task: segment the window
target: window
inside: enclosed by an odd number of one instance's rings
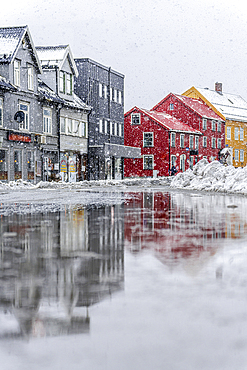
[[[207,130],[207,119],[205,118],[203,118],[202,122],[202,126],[203,130]]]
[[[152,147],[153,145],[153,133],[151,132],[144,132],[143,135],[143,147]]]
[[[184,134],[180,134],[180,147],[183,148],[184,148]]]
[[[244,139],[244,130],[241,126],[240,128],[240,140],[243,141]]]
[[[221,140],[219,137],[217,140],[217,148],[220,149],[221,149]]]
[[[20,86],[20,61],[18,60],[14,60],[14,83],[16,86]]]
[[[3,126],[3,100],[4,99],[0,98],[0,126]]]
[[[110,122],[110,135],[113,135],[113,122]]]
[[[99,132],[102,133],[103,133],[103,121],[101,118],[99,121]]]
[[[122,91],[119,91],[119,95],[118,96],[119,100],[119,104],[122,104]]]
[[[117,98],[118,92],[115,88],[114,90],[114,101],[117,102]]]
[[[199,137],[197,136],[195,136],[195,150],[198,150],[199,148]]]
[[[66,91],[68,95],[72,95],[72,74],[67,73],[66,76]]]
[[[206,148],[207,146],[207,137],[205,136],[203,136],[203,147]]]
[[[175,147],[175,143],[176,135],[173,131],[171,134],[171,147]]]
[[[174,166],[175,166],[176,162],[176,156],[175,155],[171,155],[171,167]]]
[[[239,150],[237,149],[235,149],[235,158],[234,158],[237,163],[239,160]]]
[[[216,139],[214,138],[212,138],[212,148],[216,148]]]
[[[114,90],[111,86],[110,88],[110,100],[113,101],[113,96]]]
[[[23,112],[24,112],[24,122],[21,123],[23,127],[21,128],[28,130],[29,130],[29,104],[28,104],[24,102],[20,102],[19,105],[19,110]]]
[[[30,90],[34,90],[34,81],[33,66],[29,65],[28,68],[28,89]]]
[[[151,155],[144,155],[143,158],[143,169],[146,170],[152,170],[153,168],[153,156]]]
[[[79,136],[80,134],[80,122],[77,120],[72,120],[73,133],[75,136]]]
[[[231,138],[231,127],[228,126],[227,129],[227,139],[230,140]]]
[[[244,151],[242,148],[240,151],[240,162],[244,162]]]
[[[221,132],[221,122],[218,122],[217,125],[217,131],[220,132]]]
[[[66,118],[64,117],[60,117],[60,132],[65,134],[66,132]]]
[[[67,132],[68,134],[72,134],[73,133],[72,124],[72,119],[68,118],[67,118]]]
[[[105,132],[106,135],[108,132],[108,121],[106,120],[104,120]]]
[[[115,123],[114,128],[114,133],[116,137],[117,135],[117,131],[118,127],[117,123]]]
[[[123,124],[119,123],[119,135],[121,138],[122,134],[122,125]]]
[[[102,97],[103,95],[103,86],[100,82],[99,84],[99,97]]]
[[[131,124],[140,124],[141,122],[141,120],[140,113],[132,113],[131,116]]]
[[[180,156],[180,169],[183,173],[185,170],[186,155],[184,154]]]
[[[107,87],[105,84],[103,87],[103,96],[106,100],[107,98]]]
[[[87,134],[86,133],[87,123],[83,121],[79,123],[79,136],[82,137],[86,137]]]
[[[235,133],[235,137],[234,135],[235,139],[235,140],[239,140],[239,128],[237,127],[235,127],[235,132],[234,130]]]
[[[170,110],[174,110],[174,104],[172,103],[170,103],[169,108]]]
[[[189,138],[189,148],[192,149],[193,149],[194,145],[193,144],[193,135],[190,135]]]
[[[52,114],[51,109],[47,108],[44,108],[43,111],[43,132],[46,133],[52,133]]]
[[[216,131],[216,123],[213,119],[212,122],[212,131]]]
[[[65,73],[61,71],[59,73],[59,90],[61,93],[65,93]]]

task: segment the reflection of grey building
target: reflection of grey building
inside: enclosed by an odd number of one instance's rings
[[[79,73],[75,80],[75,92],[85,103],[90,105],[92,109],[89,119],[88,142],[88,165],[89,179],[121,179],[123,176],[123,158],[131,158],[140,156],[140,149],[124,146],[124,75],[88,58],[74,59]]]
[[[110,294],[122,288],[124,274],[123,225],[122,206],[115,206],[96,208],[85,208],[81,207],[67,208],[60,212],[23,214],[23,205],[12,207],[12,215],[8,217],[2,216],[0,227],[0,310],[13,314],[20,327],[0,334],[0,338],[13,334],[17,336],[55,335],[88,332],[90,322],[87,310],[89,306],[101,300]],[[81,315],[74,316],[73,311],[75,307],[85,307]],[[106,230],[106,235],[101,235],[102,230]]]

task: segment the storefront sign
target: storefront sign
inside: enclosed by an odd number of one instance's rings
[[[67,172],[67,159],[66,157],[62,157],[60,161],[60,172],[68,173]]]
[[[27,134],[20,134],[13,132],[9,131],[8,136],[8,140],[10,141],[27,142],[31,142],[31,135]]]
[[[69,160],[69,172],[74,172],[72,173],[76,172],[76,157],[74,156],[72,157],[70,157]]]

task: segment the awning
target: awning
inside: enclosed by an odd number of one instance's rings
[[[106,157],[108,156],[112,157],[127,158],[141,158],[141,148],[127,146],[115,144],[105,143],[104,153]]]

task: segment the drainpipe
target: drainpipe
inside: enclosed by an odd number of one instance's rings
[[[168,173],[168,177],[170,174],[170,138],[171,132],[169,131],[168,133],[169,137],[168,141],[169,145],[169,164]]]

